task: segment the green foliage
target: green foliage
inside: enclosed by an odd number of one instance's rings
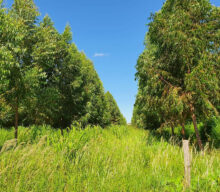
[[[85,107],[83,109],[83,114],[79,120],[82,124],[84,127],[88,124],[93,125],[98,125],[105,126],[105,118],[104,120],[107,111],[106,110],[106,103],[104,93],[104,89],[101,81],[98,76],[97,72],[95,70],[93,65],[91,61],[86,58],[84,53],[81,53],[82,63],[82,68],[83,90]]]
[[[1,153],[0,156],[0,168],[1,172],[0,183],[0,191],[95,191],[135,191],[139,192],[148,191],[183,191],[184,169],[184,162],[182,149],[176,145],[172,145],[162,139],[159,140],[149,132],[142,130],[124,126],[113,126],[104,130],[99,127],[88,127],[83,130],[75,127],[68,131],[65,130],[63,136],[60,131],[46,126],[40,127],[36,126],[29,129],[20,127],[17,147]],[[220,158],[218,150],[213,150],[202,155],[191,148],[192,160],[192,182],[191,191],[211,191],[215,192],[219,190]],[[0,143],[3,143],[3,138],[11,139],[13,129],[6,131],[0,128]]]
[[[6,122],[10,119],[11,119],[12,114],[11,110],[12,112],[10,105],[7,104],[4,98],[0,98],[0,125],[4,124]]]
[[[213,118],[208,119],[201,128],[201,135],[203,139],[203,140],[208,141],[214,145],[216,147],[220,147],[220,118],[218,117],[219,118],[215,117],[211,117]]]
[[[126,124],[126,120],[125,119],[121,113],[119,108],[115,100],[109,91],[105,93],[105,97],[107,104],[106,108],[109,113],[109,118],[110,124],[124,125]]]

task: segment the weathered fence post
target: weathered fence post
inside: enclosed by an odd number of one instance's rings
[[[186,189],[190,187],[191,174],[190,173],[191,167],[191,163],[189,147],[189,140],[183,140],[183,145],[184,159],[185,175],[185,181],[184,185]]]

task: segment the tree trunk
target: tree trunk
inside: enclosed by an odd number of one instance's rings
[[[63,118],[61,116],[61,124],[60,122],[61,130],[61,135],[63,136],[64,135],[63,130]]]
[[[15,139],[19,138],[18,137],[18,115],[19,117],[18,112],[18,98],[16,98],[15,109]]]
[[[193,123],[196,135],[197,140],[200,150],[204,151],[203,150],[203,147],[199,133],[196,120],[195,111],[195,110],[192,104],[190,104],[190,108],[191,116]]]
[[[61,128],[61,135],[63,136],[64,135],[63,128],[62,126]]]
[[[184,140],[186,139],[185,130],[185,126],[183,122],[182,124],[182,128],[181,133]]]
[[[172,124],[171,128],[172,132],[172,136],[174,136],[174,126]]]

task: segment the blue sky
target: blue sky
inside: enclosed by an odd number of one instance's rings
[[[48,14],[52,19],[58,31],[63,33],[66,23],[70,24],[73,34],[73,40],[76,44],[79,50],[84,51],[88,58],[92,60],[97,71],[102,81],[106,91],[110,91],[116,100],[123,114],[129,123],[131,119],[133,107],[135,100],[135,96],[137,92],[137,83],[134,79],[136,62],[138,57],[144,48],[144,39],[147,29],[148,18],[151,12],[154,12],[160,10],[163,4],[164,0],[81,0],[34,0],[42,15]],[[220,0],[211,0],[211,3],[217,6],[220,6]],[[7,4],[10,5],[13,0],[6,0]]]

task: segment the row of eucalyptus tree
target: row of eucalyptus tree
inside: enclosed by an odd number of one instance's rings
[[[32,0],[15,0],[11,8],[6,9],[3,5],[3,0],[0,0],[0,125],[6,127],[14,124],[15,128],[15,137],[17,137],[18,124],[22,124],[26,126],[34,124],[48,124],[54,127],[64,128],[71,125],[74,122],[79,122],[82,126],[86,126],[87,124],[105,126],[113,123],[122,124],[127,123],[117,107],[116,102],[112,102],[112,97],[109,92],[105,95],[102,83],[91,61],[87,58],[83,52],[79,52],[76,46],[72,41],[72,35],[70,26],[68,24],[61,35],[55,28],[49,16],[45,16],[41,22],[39,19],[39,12]]]
[[[145,42],[146,48],[139,58],[136,67],[137,71],[136,78],[139,83],[139,88],[133,114],[133,123],[143,128],[154,129],[166,125],[173,127],[178,125],[182,125],[182,132],[184,135],[184,127],[185,123],[190,121],[193,123],[197,139],[200,149],[203,148],[198,129],[197,122],[205,120],[214,115],[219,116],[220,104],[220,12],[220,8],[214,6],[207,0],[167,0],[164,4],[161,10],[151,15],[151,20]]]

